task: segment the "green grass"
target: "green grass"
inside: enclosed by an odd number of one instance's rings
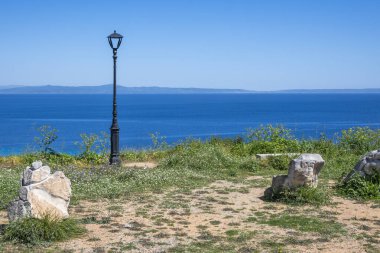
[[[262,219],[258,220],[258,223],[265,224],[272,226],[275,226],[287,229],[293,229],[302,232],[309,232],[318,233],[324,236],[335,236],[347,233],[342,224],[336,222],[332,220],[328,220],[320,219],[315,217],[311,217],[303,215],[293,215],[285,213],[279,215],[274,215],[266,219]]]
[[[325,205],[331,203],[331,191],[326,187],[320,186],[316,188],[310,187],[301,187],[295,190],[286,189],[283,191],[274,195],[271,201],[276,201],[294,205],[303,205],[307,204],[316,206],[320,206]]]
[[[171,253],[185,253],[183,252],[190,253],[200,253],[198,252],[207,253],[218,253],[222,252],[229,253],[235,253],[237,252],[235,248],[235,246],[228,244],[217,244],[206,241],[207,242],[194,242],[188,245],[180,245],[170,249],[166,252]]]
[[[0,209],[5,209],[10,201],[11,201],[17,197],[20,186],[20,175],[23,169],[19,168],[14,168],[16,169],[0,169]]]
[[[380,200],[380,175],[376,175],[370,178],[364,178],[357,175],[351,178],[348,182],[338,185],[337,189],[340,194],[347,197],[359,200]]]
[[[321,174],[318,188],[300,188],[295,191],[285,191],[274,199],[290,205],[311,205],[319,213],[323,213],[316,207],[330,203],[331,195],[338,193],[345,197],[359,199],[378,201],[379,188],[377,183],[363,178],[353,180],[336,188],[327,188],[326,183],[330,180],[340,181],[341,177],[352,169],[360,157],[366,151],[378,148],[380,132],[367,129],[356,129],[338,134],[333,141],[322,136],[319,140],[298,140],[292,136],[289,130],[279,127],[266,126],[252,131],[245,138],[228,139],[212,138],[207,141],[189,140],[171,147],[156,145],[158,149],[140,150],[124,150],[121,155],[123,161],[155,161],[159,165],[154,169],[130,169],[106,166],[107,156],[95,154],[84,156],[74,156],[63,154],[50,154],[34,153],[10,157],[0,157],[0,209],[4,209],[10,201],[18,195],[21,172],[34,160],[41,159],[55,170],[62,170],[71,181],[73,193],[72,205],[83,199],[98,200],[103,198],[112,199],[123,197],[141,198],[141,202],[151,204],[151,200],[144,197],[154,193],[161,193],[171,189],[158,205],[173,212],[177,209],[189,210],[188,200],[179,194],[207,185],[217,180],[228,180],[234,183],[242,183],[244,186],[220,190],[218,198],[231,192],[248,193],[251,187],[269,187],[272,175],[285,174],[290,158],[282,156],[263,161],[256,160],[254,154],[279,152],[288,153],[320,153],[326,162]],[[3,232],[2,239],[30,245],[35,245],[68,239],[84,234],[83,224],[99,224],[111,228],[108,224],[112,223],[110,213],[109,217],[90,217],[77,221],[70,219],[61,221],[45,218],[41,220],[33,219],[25,219],[10,224]],[[248,223],[265,224],[298,231],[297,233],[316,233],[322,238],[332,238],[346,233],[344,226],[334,221],[332,215],[310,216],[286,212],[278,215],[270,215],[264,210],[263,212],[252,210],[253,214],[244,221]],[[178,245],[167,252],[256,252],[248,245],[258,232],[233,229],[228,230],[221,236],[215,236],[206,230],[219,226],[220,221],[212,220],[205,226],[198,226],[200,234],[196,241],[186,245]],[[307,240],[302,241],[295,238],[288,238],[284,240],[263,240],[256,247],[280,251],[287,245],[294,244],[303,245],[311,242]],[[159,215],[151,216],[147,210],[152,207],[147,205],[136,210],[137,214],[151,219],[156,224],[171,226],[175,222]],[[113,205],[108,208],[109,212],[119,213],[123,211],[123,206]],[[225,203],[224,211],[230,211],[232,215],[239,212]],[[203,198],[212,206],[217,198]],[[135,249],[136,245],[126,243],[125,250]],[[252,175],[257,176],[262,175],[262,179],[246,179]],[[89,241],[97,241],[96,237],[91,237]],[[276,204],[268,204],[268,210]],[[371,141],[365,136],[371,136]]]
[[[290,158],[286,157],[280,157],[274,158],[269,161],[257,161],[254,157],[255,153],[275,152],[300,153],[304,152],[315,153],[320,153],[327,163],[321,172],[320,177],[322,183],[331,180],[339,180],[342,175],[349,172],[360,157],[364,149],[375,149],[380,142],[380,131],[371,130],[366,128],[357,128],[338,134],[334,141],[323,137],[317,140],[297,140],[288,129],[281,127],[263,126],[249,132],[247,136],[233,139],[212,138],[208,141],[188,140],[171,147],[159,145],[157,149],[143,150],[139,151],[129,150],[122,151],[122,160],[127,161],[144,161],[151,160],[159,163],[158,167],[152,170],[127,169],[116,167],[110,167],[101,163],[107,160],[105,155],[95,161],[79,156],[73,156],[65,154],[33,153],[9,157],[0,157],[0,209],[4,209],[11,200],[18,195],[20,174],[24,168],[34,160],[41,159],[55,170],[62,170],[72,183],[73,194],[72,203],[74,204],[83,199],[93,199],[126,197],[146,192],[160,192],[172,187],[188,190],[203,186],[220,179],[241,182],[249,175],[260,175],[268,177],[278,174],[285,174],[284,170]],[[284,202],[291,203],[320,205],[329,200],[329,193],[318,190],[301,190],[295,193],[290,193],[283,197]],[[269,186],[270,182],[261,179],[257,184],[262,187]],[[347,185],[342,187],[353,188]],[[349,192],[341,189],[340,192]],[[371,136],[370,141],[366,136]],[[348,196],[353,194],[344,194]]]
[[[32,218],[26,218],[17,220],[13,222],[6,226],[3,237],[4,241],[9,241],[16,242],[24,244],[36,245],[44,243],[60,241],[67,240],[71,238],[77,237],[85,233],[86,230],[74,219],[68,219],[60,220],[53,218],[49,216],[46,216],[40,219]]]
[[[64,172],[72,181],[73,193],[73,201],[84,199],[115,198],[143,192],[160,192],[170,187],[180,187],[183,189],[191,189],[202,186],[219,179],[233,179],[250,173],[246,167],[241,167],[248,158],[235,157],[228,153],[225,148],[195,141],[178,146],[172,150],[170,155],[161,160],[158,167],[153,170],[133,169],[122,169],[115,167],[97,167],[90,169],[81,169],[66,167],[61,168]]]

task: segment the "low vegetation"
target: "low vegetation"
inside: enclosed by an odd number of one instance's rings
[[[307,204],[317,206],[325,205],[331,203],[331,196],[332,194],[330,189],[325,186],[321,186],[316,188],[308,187],[301,187],[297,189],[293,190],[286,189],[283,191],[273,196],[269,201],[275,201],[284,203],[289,204],[298,205],[302,205]]]
[[[255,160],[254,153],[274,153],[278,152],[291,153],[320,153],[327,162],[320,175],[322,186],[329,180],[341,181],[342,175],[347,174],[353,167],[359,158],[366,152],[380,147],[380,131],[367,128],[354,128],[335,135],[334,139],[327,139],[323,134],[319,140],[298,140],[292,135],[290,130],[280,126],[273,126],[269,125],[249,130],[247,135],[233,139],[223,139],[214,137],[207,141],[191,139],[170,147],[163,138],[156,134],[152,136],[155,149],[140,150],[136,151],[126,150],[121,153],[123,161],[155,161],[159,163],[156,170],[128,170],[107,166],[107,134],[81,134],[82,142],[77,144],[81,151],[78,155],[59,154],[52,147],[54,141],[58,138],[56,130],[47,126],[39,128],[39,135],[36,139],[40,151],[16,156],[0,157],[0,164],[3,169],[0,170],[0,208],[5,208],[8,202],[17,195],[20,174],[23,169],[34,160],[41,159],[55,169],[63,170],[73,182],[74,201],[81,199],[112,198],[118,197],[136,192],[149,191],[160,191],[167,187],[178,186],[186,188],[192,188],[219,179],[232,179],[249,174],[284,174],[292,157],[286,156],[277,156],[265,161]],[[355,179],[340,187],[338,193],[359,199],[368,199],[379,198],[379,180],[369,180]],[[324,204],[328,202],[331,191],[327,188],[317,189],[301,189],[295,192],[286,192],[278,198],[290,203]]]
[[[337,189],[340,194],[347,197],[359,200],[366,200],[375,199],[380,200],[380,175],[378,174],[371,177],[364,178],[358,175],[354,175],[350,180],[345,183],[342,183],[338,185]]]
[[[301,215],[294,215],[285,213],[280,215],[274,215],[268,218],[262,218],[259,222],[263,224],[267,224],[271,226],[276,226],[291,229],[302,232],[310,232],[317,233],[321,235],[329,237],[338,235],[342,234],[346,232],[342,224],[336,222],[331,220],[323,220],[318,218]]]
[[[378,177],[366,179],[356,176],[344,184],[340,183],[343,175],[347,174],[361,157],[368,151],[380,148],[380,131],[367,128],[354,128],[335,135],[331,140],[323,136],[316,140],[296,139],[289,129],[279,126],[274,127],[269,125],[249,130],[247,135],[231,139],[213,138],[204,141],[192,139],[168,146],[165,139],[157,134],[152,136],[154,147],[146,150],[124,150],[121,155],[123,162],[152,161],[159,164],[154,170],[107,166],[108,138],[105,134],[82,134],[82,141],[76,144],[80,150],[78,155],[59,154],[53,147],[59,133],[50,127],[41,127],[37,139],[38,151],[15,156],[0,157],[0,209],[5,209],[10,201],[18,195],[20,174],[32,161],[39,159],[48,164],[55,170],[62,170],[72,183],[73,195],[72,204],[78,204],[80,200],[91,200],[125,198],[151,193],[161,193],[168,189],[177,188],[179,192],[187,194],[193,189],[205,186],[217,180],[222,180],[239,183],[245,182],[249,176],[267,177],[251,183],[253,187],[259,181],[259,187],[270,186],[269,176],[285,174],[292,156],[278,156],[264,161],[256,160],[255,153],[320,153],[327,163],[320,175],[319,188],[300,188],[295,191],[283,191],[266,204],[271,205],[280,202],[289,205],[303,205],[320,206],[330,204],[332,196],[338,194],[344,197],[367,201],[380,199],[380,181]],[[2,231],[2,239],[30,245],[69,239],[84,233],[82,226],[88,224],[98,224],[109,225],[110,219],[92,216],[78,221],[70,219],[59,221],[46,217],[40,220],[28,218],[11,223]],[[291,229],[301,232],[312,232],[332,236],[345,233],[345,229],[338,223],[329,220],[295,214],[284,213],[276,216],[251,217],[250,222]],[[202,241],[188,245],[179,245],[168,252],[219,252],[221,248],[226,252],[234,252],[238,249],[248,253],[251,248],[240,245],[254,237],[252,231],[228,230],[222,239],[211,237],[205,232],[202,238],[209,238],[206,244]],[[280,243],[268,241],[262,246],[280,249],[285,242]],[[229,193],[228,189],[219,189],[221,196]],[[220,225],[218,220],[208,224],[214,226]],[[238,211],[226,206],[224,210]],[[218,200],[227,205],[227,201]],[[334,188],[331,182],[336,182]]]
[[[3,240],[10,241],[30,245],[34,245],[47,243],[66,240],[79,236],[85,233],[85,229],[79,225],[77,221],[73,219],[69,219],[59,220],[53,217],[46,215],[40,219],[30,218],[26,218],[14,221],[7,226],[4,231]]]

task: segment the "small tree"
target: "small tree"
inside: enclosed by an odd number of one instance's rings
[[[108,151],[109,141],[109,136],[106,132],[101,132],[101,135],[93,134],[94,133],[88,134],[84,133],[80,134],[81,140],[81,142],[75,142],[75,143],[79,148],[81,152],[80,157],[85,159],[85,160],[98,163],[102,161],[102,160],[106,155]]]
[[[33,138],[36,143],[40,148],[42,152],[46,154],[49,153],[56,153],[52,147],[51,147],[53,143],[57,140],[58,136],[57,134],[58,130],[54,128],[49,125],[43,125],[39,127],[38,126],[37,131],[38,131],[40,136]]]

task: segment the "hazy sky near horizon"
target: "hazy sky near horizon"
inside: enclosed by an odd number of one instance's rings
[[[380,0],[374,0],[277,0],[260,1],[256,0],[152,0],[126,1],[68,0],[62,1],[34,0],[0,1],[0,85],[100,85],[112,82],[112,52],[105,37],[115,30],[125,36],[118,53],[118,84],[132,86],[199,87],[210,88],[239,88],[255,90],[268,90],[308,88],[380,88]]]

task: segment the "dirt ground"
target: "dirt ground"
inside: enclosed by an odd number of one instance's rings
[[[279,203],[267,202],[261,199],[265,190],[263,186],[268,184],[269,178],[257,177],[249,177],[242,183],[236,183],[225,181],[217,181],[205,187],[189,191],[174,189],[165,192],[139,195],[129,199],[103,200],[95,202],[83,201],[70,209],[71,216],[80,219],[84,222],[88,232],[80,238],[53,245],[50,250],[58,249],[69,252],[165,252],[171,249],[175,252],[183,252],[187,245],[211,241],[217,243],[232,244],[236,246],[236,252],[345,252],[380,252],[380,205],[371,202],[361,203],[337,197],[333,197],[333,204],[319,208],[311,206],[291,206]],[[286,228],[261,222],[263,220],[279,217],[284,214],[289,215],[301,215],[318,219],[327,224],[335,222],[342,225],[345,232],[332,236],[310,231],[305,232],[295,227]],[[0,223],[6,223],[6,212],[1,212]]]

